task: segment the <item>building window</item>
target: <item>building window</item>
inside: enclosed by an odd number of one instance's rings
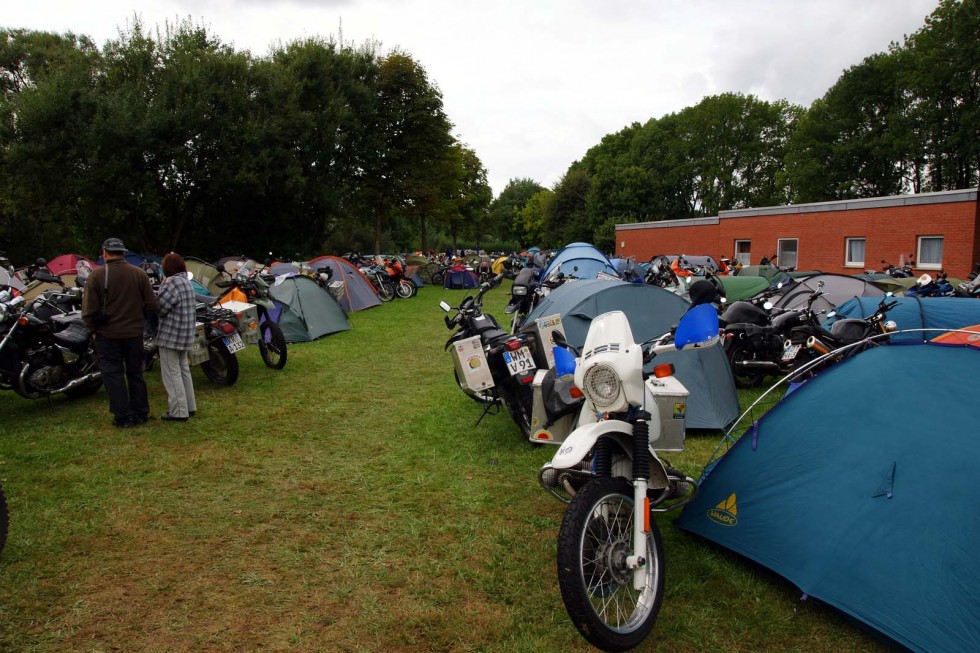
[[[747,266],[751,264],[750,254],[751,248],[751,240],[735,240],[735,260],[743,266]]]
[[[798,263],[798,239],[779,239],[777,246],[777,257],[776,264],[781,268],[785,269],[796,268]]]
[[[866,240],[862,236],[861,238],[846,238],[845,267],[864,267],[865,251]]]
[[[943,243],[943,236],[918,236],[917,254],[915,267],[923,269],[929,269],[938,270],[942,268]]]

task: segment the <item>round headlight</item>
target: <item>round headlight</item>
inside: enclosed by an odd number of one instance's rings
[[[591,400],[595,406],[600,408],[611,405],[619,395],[621,383],[619,376],[612,367],[602,364],[596,364],[585,373],[583,391]]]
[[[885,321],[883,325],[885,332],[891,333],[898,330],[898,326],[896,322],[892,320],[887,320],[889,321]]]

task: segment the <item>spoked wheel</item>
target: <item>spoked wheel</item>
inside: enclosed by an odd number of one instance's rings
[[[395,291],[392,285],[386,282],[380,282],[378,289],[378,297],[383,302],[388,302],[393,300],[395,296]]]
[[[266,366],[272,369],[283,369],[287,361],[287,344],[283,333],[280,326],[274,322],[266,321],[261,324],[260,331],[261,337],[258,344],[261,357]]]
[[[572,498],[563,517],[558,539],[557,570],[561,593],[567,612],[582,636],[595,646],[606,651],[626,651],[640,644],[653,628],[662,603],[664,592],[664,560],[661,535],[655,521],[651,520],[647,543],[644,586],[640,591],[634,588],[633,571],[627,568],[627,557],[633,555],[634,507],[632,485],[622,478],[599,478],[590,482]]]
[[[7,538],[9,519],[8,511],[4,494],[3,493],[2,488],[0,488],[0,552],[4,548],[5,542]]]
[[[230,352],[221,339],[215,339],[208,344],[209,359],[201,363],[201,368],[207,378],[216,384],[228,386],[234,384],[239,374],[239,365],[236,355]]]
[[[435,272],[432,276],[431,285],[442,286],[444,281],[444,271],[440,269]]]
[[[728,353],[729,360],[733,375],[733,379],[737,387],[742,388],[750,388],[756,386],[762,381],[764,374],[761,370],[745,368],[738,364],[747,360],[753,360],[751,353],[745,345],[736,341],[731,347]]]
[[[407,280],[401,280],[395,287],[395,291],[397,296],[404,299],[412,297],[415,293],[413,292],[414,284],[413,284]]]

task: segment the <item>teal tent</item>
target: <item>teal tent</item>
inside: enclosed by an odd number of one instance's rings
[[[980,567],[977,563],[977,543],[980,539],[977,499],[980,494],[980,420],[963,382],[980,370],[980,349],[914,344],[872,348],[825,371],[793,391],[749,428],[723,458],[708,466],[698,495],[676,522],[679,526],[749,558],[787,578],[809,596],[830,604],[912,651],[980,652]],[[914,401],[895,402],[895,389]]]
[[[634,284],[618,280],[574,280],[565,283],[546,296],[525,320],[524,330],[530,330],[539,318],[557,314],[561,316],[566,338],[571,345],[581,348],[593,318],[604,312],[619,310],[627,314],[634,337],[640,341],[661,335],[677,324],[690,305],[689,301],[668,290],[645,284]],[[722,429],[738,417],[739,409],[737,396],[729,364],[722,347],[717,346],[695,351],[671,352],[657,357],[655,363],[673,362],[676,368],[676,376],[690,392],[687,409],[687,427],[697,429]]]
[[[345,314],[333,297],[310,278],[299,275],[277,277],[270,289],[270,294],[277,303],[282,305],[277,321],[288,343],[311,341],[322,336],[350,329],[350,324]]]

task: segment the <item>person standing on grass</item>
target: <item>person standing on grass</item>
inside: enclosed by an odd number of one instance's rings
[[[158,290],[159,322],[157,334],[162,380],[168,395],[168,412],[160,418],[165,421],[187,421],[190,415],[196,415],[196,403],[188,357],[194,341],[196,327],[195,296],[188,276],[184,259],[173,251],[163,258],[162,266],[165,277]]]
[[[112,424],[123,429],[144,424],[149,418],[149,407],[146,384],[143,378],[143,336],[145,316],[157,311],[157,300],[146,272],[125,260],[126,247],[119,238],[110,238],[103,242],[102,254],[105,264],[90,273],[83,296],[82,317],[89,330],[95,334],[95,343],[102,379],[109,397],[109,406],[114,418]]]

